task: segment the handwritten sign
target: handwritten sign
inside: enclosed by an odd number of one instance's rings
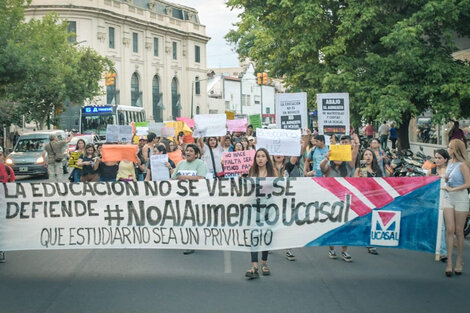
[[[152,181],[169,180],[170,176],[169,171],[166,165],[168,161],[168,155],[164,154],[160,155],[151,155],[150,158]]]
[[[256,151],[254,150],[244,150],[246,151],[228,152],[223,152],[224,173],[230,175],[238,174],[239,175],[248,173],[249,170],[253,163],[254,158]]]
[[[261,115],[259,114],[249,115],[249,122],[253,127],[253,129],[262,128],[262,126]]]
[[[307,93],[303,92],[299,93],[282,93],[276,94],[276,98],[277,116],[276,120],[277,122],[277,127],[281,129],[302,129],[307,127]]]
[[[345,161],[349,162],[352,161],[351,145],[331,145],[329,149],[330,149],[330,155],[329,159],[332,161]]]
[[[124,142],[122,143],[132,142],[133,132],[133,127],[128,125],[107,125],[106,140],[108,142]]]
[[[176,121],[180,121],[185,122],[188,127],[193,128],[194,126],[194,120],[190,118],[184,117],[176,117]]]
[[[256,149],[265,148],[272,155],[299,156],[301,151],[300,139],[301,139],[301,129],[294,130],[270,129],[261,129],[261,128],[257,130],[257,140]]]
[[[148,131],[151,132],[155,133],[157,136],[161,136],[161,131],[163,127],[165,127],[164,123],[162,123],[148,122],[147,128],[148,126]]]
[[[248,122],[246,118],[241,119],[227,120],[227,125],[228,131],[232,133],[235,132],[246,132]]]
[[[194,119],[195,121],[194,137],[212,137],[225,136],[227,132],[226,126],[227,122],[226,115],[224,114],[206,114],[202,115],[196,115]]]
[[[139,136],[147,136],[148,134],[149,128],[146,126],[136,126],[136,135]]]
[[[161,130],[161,136],[164,137],[174,137],[175,135],[175,129],[172,127],[163,127]]]
[[[138,146],[134,145],[122,145],[118,144],[114,145],[108,145],[106,144],[102,146],[101,154],[103,162],[111,162],[115,161],[128,160],[133,162],[137,162],[137,156]]]

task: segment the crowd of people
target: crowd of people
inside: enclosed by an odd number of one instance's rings
[[[380,138],[374,138],[374,131],[370,124],[365,127],[365,135],[369,137],[369,148],[360,149],[359,137],[355,134],[331,137],[330,145],[338,144],[351,146],[352,161],[330,161],[330,149],[324,135],[306,130],[301,139],[301,150],[298,156],[270,155],[268,151],[262,148],[256,149],[255,131],[250,124],[244,133],[229,133],[221,137],[199,138],[190,144],[183,140],[184,134],[180,133],[173,138],[161,138],[153,133],[138,137],[136,160],[104,161],[101,154],[101,145],[87,144],[82,140],[78,140],[74,150],[80,156],[70,165],[74,168],[69,177],[70,182],[95,182],[136,181],[152,180],[150,160],[152,155],[179,154],[181,159],[177,161],[170,158],[165,165],[168,169],[170,178],[177,180],[194,180],[208,178],[224,177],[223,152],[256,150],[252,166],[245,176],[252,177],[383,177],[388,175],[387,167],[388,161],[384,150],[389,137],[394,147],[397,137],[393,123],[390,127],[384,122],[378,133]],[[443,203],[445,222],[445,241],[442,246],[443,261],[447,261],[446,275],[461,274],[463,269],[462,251],[463,247],[463,229],[469,206],[467,191],[470,186],[470,164],[464,142],[456,138],[450,141],[447,151],[443,149],[436,152],[435,157],[436,167],[427,175],[437,175],[445,178]],[[261,254],[261,265],[259,270],[258,252],[251,253],[251,267],[244,275],[249,279],[258,278],[260,274],[269,275],[271,271],[267,264],[268,252],[264,250]],[[3,164],[3,151],[0,151],[0,182],[10,182],[15,180],[14,172]],[[55,151],[70,141],[70,137],[59,143],[56,138],[51,138],[51,144],[46,148],[49,163],[54,163]],[[340,256],[344,261],[351,262],[352,258],[347,247],[343,245]],[[50,178],[60,180],[58,176],[60,169],[50,165]],[[327,255],[331,260],[338,257],[334,247],[330,245]],[[454,269],[452,254],[455,233],[457,257]],[[295,257],[291,249],[287,249],[285,257],[294,262]],[[370,254],[377,255],[379,251],[374,247],[366,247]],[[194,250],[184,250],[185,254],[193,254]],[[4,253],[0,253],[0,261],[5,260]]]

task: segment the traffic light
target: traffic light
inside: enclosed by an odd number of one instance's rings
[[[268,84],[268,78],[269,80],[268,75],[267,73],[262,73],[263,81],[263,85],[264,85]]]
[[[260,86],[262,83],[262,73],[257,73],[257,82]]]
[[[115,84],[115,81],[116,73],[106,73],[105,76],[105,85],[107,86],[111,86]]]

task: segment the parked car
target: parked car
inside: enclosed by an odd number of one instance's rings
[[[85,144],[92,143],[95,145],[101,142],[99,136],[92,134],[74,134],[72,139],[68,144],[68,151],[70,152],[75,151],[76,145],[79,139],[83,139],[85,142]]]
[[[59,140],[64,140],[66,136],[65,132],[61,130],[52,130],[50,131],[39,131],[26,133],[20,136],[12,152],[7,157],[5,161],[7,165],[11,166],[16,175],[42,175],[48,177],[47,160],[43,159],[42,154],[45,147],[49,142],[49,138],[51,134],[55,134]],[[65,148],[63,152],[64,156],[62,163],[64,169],[64,173],[67,173],[67,152]]]

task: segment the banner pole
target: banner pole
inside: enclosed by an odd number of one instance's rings
[[[435,251],[435,261],[439,262],[440,258],[440,250],[442,239],[442,231],[444,219],[443,218],[443,208],[442,206],[443,192],[442,188],[444,184],[444,180],[442,177],[440,181],[439,203],[438,217],[437,230],[436,246]]]

